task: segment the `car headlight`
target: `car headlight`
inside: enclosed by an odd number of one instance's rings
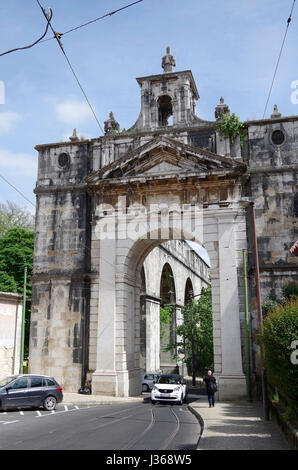
[[[158,388],[154,385],[152,389],[153,392],[158,392],[159,391]]]
[[[180,391],[180,387],[178,386],[174,388],[174,391]]]

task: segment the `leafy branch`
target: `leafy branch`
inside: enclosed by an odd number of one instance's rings
[[[240,144],[242,148],[244,136],[247,134],[247,130],[245,124],[241,122],[238,116],[234,112],[232,115],[226,114],[222,115],[223,122],[216,125],[216,131],[218,129],[219,135],[225,138],[230,138],[232,143],[234,143],[237,137],[240,136]]]

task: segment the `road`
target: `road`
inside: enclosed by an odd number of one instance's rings
[[[5,413],[0,411],[0,450],[121,450],[195,450],[200,432],[200,426],[195,416],[188,410],[187,405],[165,404],[166,403],[153,405],[149,403],[130,403],[110,405],[78,406],[66,406],[62,404],[58,405],[55,412],[47,412],[41,409],[9,410]]]

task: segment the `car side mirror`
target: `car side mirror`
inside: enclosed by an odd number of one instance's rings
[[[5,388],[6,390],[7,393],[12,387],[10,386],[8,386]]]

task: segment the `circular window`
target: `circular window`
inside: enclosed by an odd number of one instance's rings
[[[273,144],[277,145],[281,145],[283,144],[285,140],[285,136],[283,132],[280,130],[276,130],[272,132],[271,139],[273,143]]]
[[[59,166],[63,168],[67,168],[68,167],[70,162],[70,158],[68,154],[66,153],[61,153],[58,157],[58,162]]]

